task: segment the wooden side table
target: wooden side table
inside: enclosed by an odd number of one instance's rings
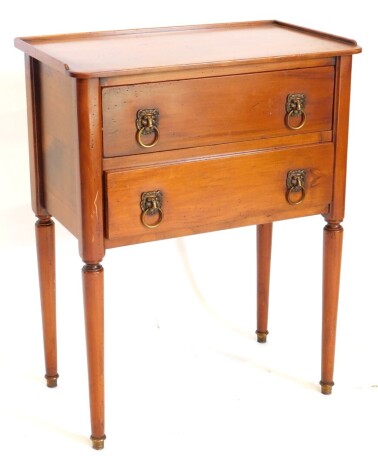
[[[258,262],[257,307],[257,340],[264,344],[268,331],[267,327],[272,223],[277,220],[321,214],[325,217],[324,242],[322,356],[321,392],[329,395],[332,389],[336,326],[344,210],[349,103],[352,55],[361,51],[354,41],[275,21],[121,31],[15,39],[15,45],[25,53],[29,132],[32,205],[37,218],[36,227],[47,385],[55,388],[58,379],[56,337],[54,217],[77,237],[83,263],[83,282],[93,447],[98,450],[104,446],[104,272],[101,262],[108,248],[253,224],[257,225]]]

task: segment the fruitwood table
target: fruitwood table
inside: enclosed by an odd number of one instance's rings
[[[101,264],[106,249],[143,242],[257,224],[257,341],[266,342],[272,225],[274,221],[320,214],[325,218],[324,243],[322,351],[321,391],[330,395],[333,383],[336,324],[343,228],[349,105],[352,55],[361,51],[355,41],[275,21],[89,33],[42,37],[16,38],[15,45],[25,53],[32,199],[32,206],[37,218],[36,227],[47,385],[54,388],[57,384],[54,217],[78,239],[80,255],[83,261],[83,283],[93,448],[104,447],[104,271]]]

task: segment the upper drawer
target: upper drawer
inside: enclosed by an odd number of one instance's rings
[[[322,67],[209,78],[173,81],[103,88],[103,134],[104,156],[109,157],[142,153],[242,141],[301,133],[324,131],[332,128],[333,97],[334,87],[334,68],[330,66]],[[158,131],[154,131],[148,135],[140,135],[142,143],[151,144],[159,132],[159,139],[155,147],[145,148],[137,142],[137,112],[144,109],[157,109],[159,113]],[[303,94],[305,98],[305,123],[301,129],[292,129],[288,126],[297,127],[303,123],[304,117],[302,110],[296,118],[293,113],[288,122],[287,100],[288,94]]]

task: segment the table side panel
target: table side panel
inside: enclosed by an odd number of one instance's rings
[[[39,65],[39,62],[26,54],[25,55],[25,74],[26,86],[27,108],[28,130],[29,158],[31,196],[32,209],[37,217],[48,217],[49,215],[45,207],[44,200],[41,146],[40,137],[41,137],[40,126],[40,114],[39,110],[40,104]]]
[[[346,185],[347,159],[349,121],[349,119],[352,57],[347,56],[338,58],[336,68],[335,101],[334,123],[335,135],[335,143],[334,184],[333,182],[334,190],[333,199],[329,212],[326,216],[327,221],[341,222],[344,218]]]
[[[77,186],[78,178],[78,139],[76,105],[75,80],[43,64],[40,64],[40,103],[41,125],[41,143],[42,165],[44,188],[44,200],[47,211],[76,236],[78,235],[78,220],[80,216],[78,208]]]

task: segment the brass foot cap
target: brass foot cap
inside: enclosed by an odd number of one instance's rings
[[[330,395],[332,392],[332,387],[334,386],[334,382],[326,382],[320,381],[321,389],[321,393],[325,395]]]
[[[52,388],[58,387],[57,386],[57,380],[59,376],[59,374],[58,374],[51,376],[45,375],[45,376],[47,387]]]
[[[104,442],[106,438],[106,435],[101,436],[103,437],[97,437],[91,436],[90,438],[92,442],[92,448],[96,450],[102,450],[104,447]]]
[[[263,332],[256,330],[257,340],[258,343],[266,343],[267,339],[267,335],[270,333],[267,331]]]

